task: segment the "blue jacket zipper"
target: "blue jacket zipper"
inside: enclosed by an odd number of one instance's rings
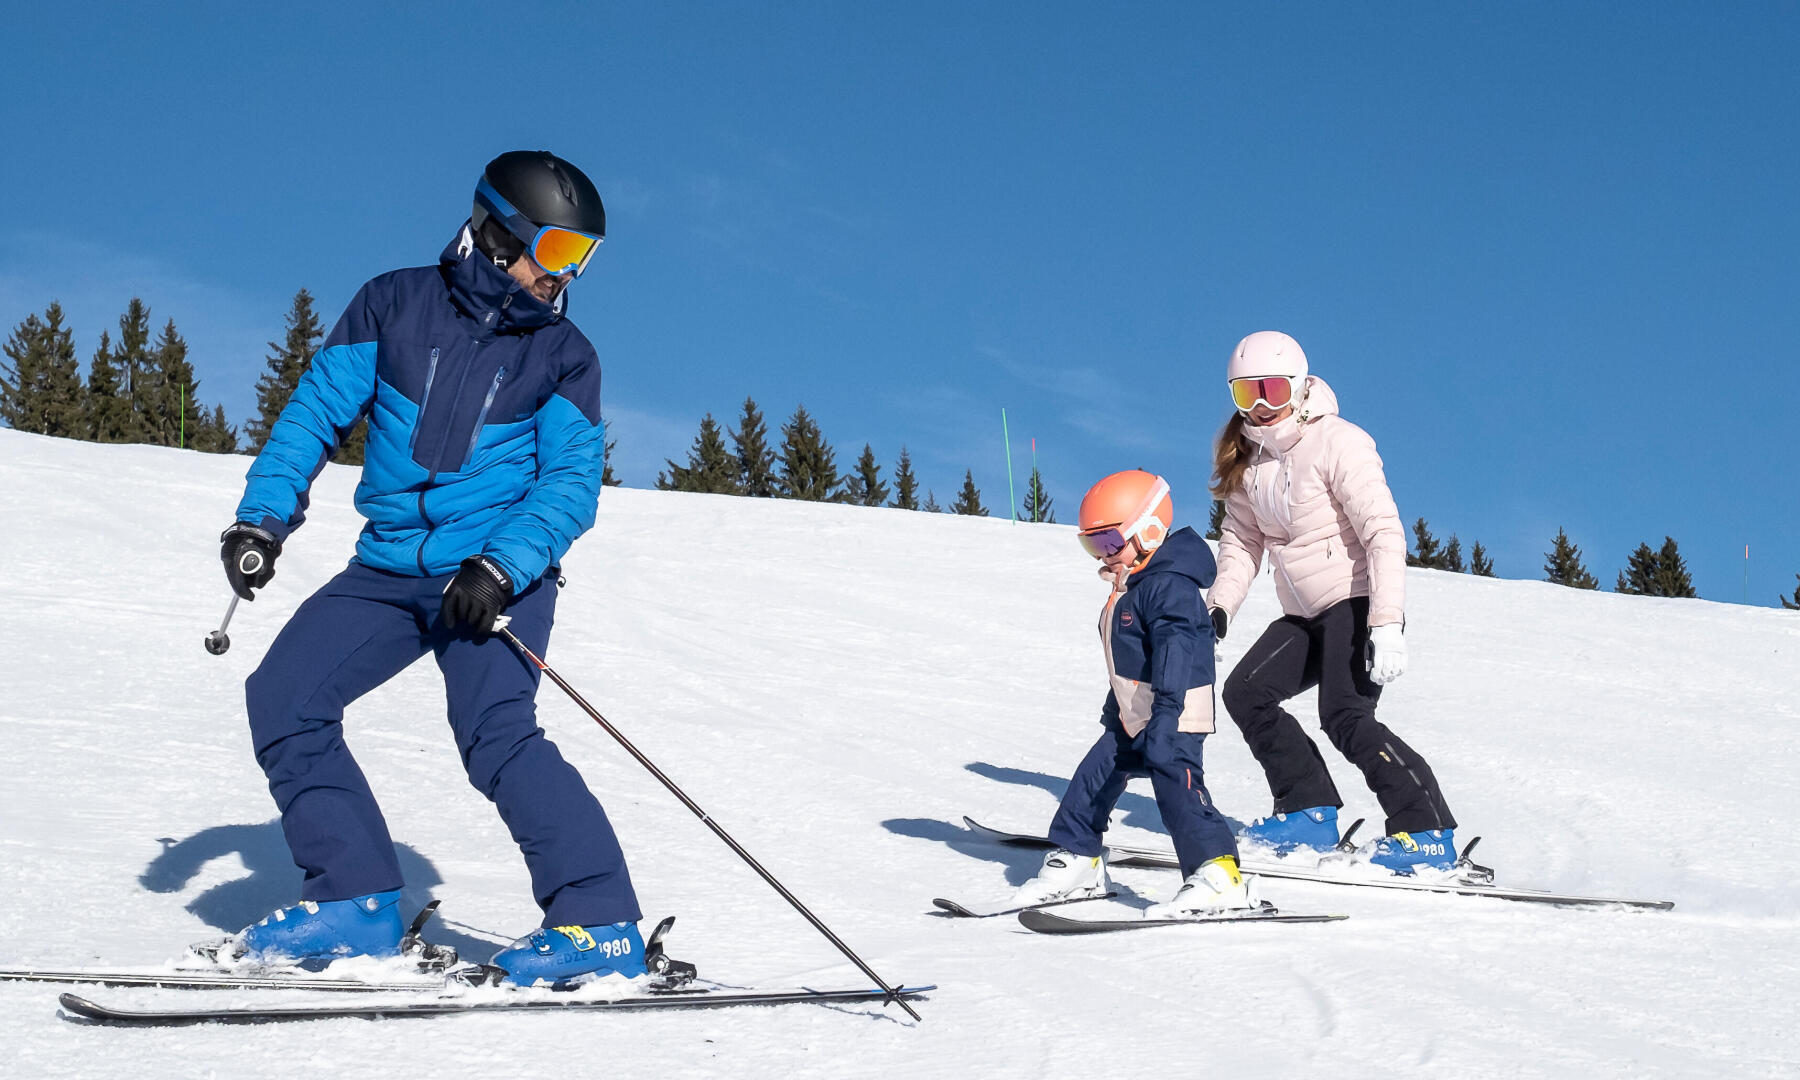
[[[409,441],[409,452],[416,450],[416,446],[423,424],[422,424],[430,398],[440,355],[440,349],[434,346],[431,350],[427,377],[412,435]]]
[[[503,365],[495,375],[476,419],[464,459],[458,469],[459,472],[471,463],[475,449],[493,402],[507,369]]]

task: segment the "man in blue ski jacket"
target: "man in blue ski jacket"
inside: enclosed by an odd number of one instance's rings
[[[516,983],[645,972],[639,907],[618,841],[599,803],[535,722],[538,671],[491,631],[502,613],[525,646],[544,656],[553,619],[559,563],[574,539],[594,524],[603,466],[599,363],[592,345],[566,317],[567,286],[585,267],[604,237],[605,211],[595,187],[577,168],[546,151],[514,151],[489,163],[475,189],[473,214],[433,267],[401,269],[363,285],[312,362],[251,468],[235,522],[223,535],[222,555],[233,589],[246,600],[269,580],[283,544],[304,519],[310,484],[358,419],[368,417],[366,460],[354,504],[367,519],[350,565],[299,607],[245,686],[251,733],[295,861],[304,872],[300,904],[281,909],[238,935],[238,951],[258,960],[397,954],[401,944],[400,875],[386,823],[342,735],[344,708],[430,651],[445,678],[450,723],[471,783],[493,802],[524,855],[543,926],[492,958]]]

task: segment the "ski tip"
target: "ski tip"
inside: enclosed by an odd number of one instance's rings
[[[961,918],[969,918],[976,917],[976,913],[956,902],[945,898],[934,898],[931,903],[940,911],[949,915]]]
[[[59,995],[59,1003],[63,1009],[71,1013],[90,1019],[102,1019],[107,1015],[106,1010],[90,1000],[70,992],[65,992]]]

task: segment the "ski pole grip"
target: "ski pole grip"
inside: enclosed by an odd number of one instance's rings
[[[261,553],[253,549],[243,551],[238,561],[238,570],[245,575],[254,575],[261,571],[265,562]]]

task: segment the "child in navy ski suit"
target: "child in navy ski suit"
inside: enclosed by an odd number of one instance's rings
[[[1214,637],[1201,596],[1216,573],[1214,557],[1203,539],[1189,527],[1171,533],[1172,501],[1165,480],[1135,469],[1103,478],[1084,498],[1080,512],[1081,542],[1102,564],[1102,575],[1115,584],[1102,610],[1099,628],[1111,686],[1101,714],[1102,733],[1075,771],[1048,833],[1059,848],[1048,855],[1038,876],[1020,887],[1014,901],[1022,906],[1108,894],[1103,838],[1111,813],[1132,775],[1148,775],[1186,880],[1174,899],[1150,912],[1164,917],[1246,907],[1251,903],[1237,866],[1237,848],[1231,827],[1213,804],[1203,782],[1202,745],[1213,728]]]

